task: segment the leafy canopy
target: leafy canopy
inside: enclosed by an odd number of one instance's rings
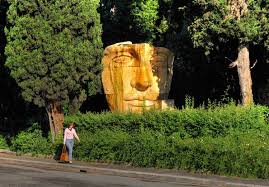
[[[101,0],[101,7],[102,21],[104,29],[104,39],[105,43],[111,44],[116,42],[129,40],[135,42],[153,42],[157,39],[159,35],[164,33],[167,31],[168,27],[166,18],[160,14],[160,4],[163,1],[155,0],[132,0],[128,1],[124,0],[116,0],[118,1],[110,0]]]
[[[138,1],[133,1],[131,7],[132,7],[131,12],[131,13],[133,17],[134,23],[138,29],[149,37],[153,37],[154,39],[154,32],[156,28],[156,22],[158,18],[158,11],[159,5],[157,0],[140,0]]]
[[[7,55],[6,66],[11,70],[11,74],[21,88],[23,97],[27,101],[32,102],[39,106],[43,106],[50,102],[58,102],[62,105],[67,104],[74,103],[78,104],[85,100],[87,94],[95,94],[100,87],[99,74],[101,68],[100,61],[102,50],[102,43],[101,38],[102,30],[100,22],[100,16],[97,10],[99,4],[99,0],[21,0],[9,0],[10,5],[8,13],[8,25],[5,31],[7,36],[6,57]]]
[[[226,43],[230,41],[236,41],[240,45],[252,44],[256,45],[261,43],[268,46],[268,8],[269,0],[248,0],[248,13],[239,19],[236,19],[230,15],[228,1],[224,0],[193,0],[194,5],[199,8],[199,12],[196,14],[193,22],[189,29],[191,33],[193,42],[195,47],[203,47],[208,55],[211,50],[218,47],[218,43]]]

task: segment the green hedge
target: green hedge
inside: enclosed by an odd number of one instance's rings
[[[38,124],[33,124],[33,126],[25,131],[22,132],[12,139],[10,149],[19,153],[30,153],[34,155],[52,155],[55,153],[55,149],[57,145],[58,144],[52,144],[51,138],[47,138],[42,135],[42,132]]]
[[[206,137],[182,139],[176,135],[167,136],[163,134],[148,130],[142,131],[138,133],[131,134],[118,130],[102,130],[95,133],[81,133],[81,144],[75,146],[74,156],[78,159],[89,161],[101,160],[109,162],[113,161],[131,164],[135,166],[146,167],[169,168],[185,169],[186,170],[238,176],[265,178],[269,178],[269,140],[266,134],[257,135],[256,131],[252,131],[241,133],[236,133],[223,137],[219,137],[215,138],[206,136]]]
[[[200,108],[196,109],[188,108],[180,110],[161,111],[151,111],[143,113],[143,115],[130,113],[124,114],[117,113],[87,114],[78,114],[66,117],[66,124],[74,121],[77,125],[82,141],[75,151],[75,158],[82,160],[102,160],[129,163],[136,166],[147,167],[174,168],[228,175],[245,176],[253,176],[263,178],[269,178],[269,134],[269,128],[267,120],[268,114],[268,108],[261,106],[242,107],[231,104],[230,105],[213,107],[208,109]]]
[[[65,117],[65,123],[73,122],[77,123],[77,127],[80,131],[95,132],[102,129],[110,129],[112,130],[119,129],[126,132],[138,132],[142,129],[148,129],[163,133],[168,136],[174,133],[179,134],[181,138],[209,136],[215,137],[220,136],[224,136],[235,130],[240,130],[240,132],[244,132],[250,129],[254,129],[258,131],[268,131],[268,124],[266,118],[269,112],[267,107],[260,106],[246,107],[237,106],[233,104],[208,109],[200,108],[196,109],[190,108],[180,110],[158,111],[152,111],[146,112],[142,115],[129,113],[125,114],[119,113],[109,113],[96,114],[92,113],[82,114],[81,113],[74,115]]]
[[[225,106],[212,107],[208,109],[200,108],[196,109],[188,108],[181,110],[161,111],[151,111],[140,114],[122,114],[109,112],[100,114],[86,113],[88,114],[78,114],[66,117],[66,124],[74,121],[77,125],[77,130],[81,140],[81,144],[75,144],[74,157],[80,160],[93,161],[97,160],[102,161],[126,163],[142,167],[172,168],[211,173],[249,177],[269,178],[269,127],[267,122],[268,112],[268,108],[262,106],[242,107],[232,104]],[[19,152],[49,155],[59,151],[60,144],[52,144],[50,140],[43,137],[40,130],[34,129],[19,134],[12,142],[12,149]]]

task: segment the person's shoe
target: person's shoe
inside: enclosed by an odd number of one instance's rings
[[[72,161],[69,161],[70,164],[72,164]]]

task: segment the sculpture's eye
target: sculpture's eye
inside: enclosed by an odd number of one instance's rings
[[[113,62],[116,63],[123,64],[121,65],[126,65],[132,61],[133,59],[133,57],[128,55],[120,55],[122,56],[118,56],[114,58],[113,57]]]
[[[153,56],[150,61],[151,66],[153,73],[157,74],[156,73],[158,74],[160,66],[161,66],[161,62],[157,61],[158,59],[157,60],[156,56]]]
[[[158,66],[154,64],[151,64],[153,74],[154,73],[158,73]]]

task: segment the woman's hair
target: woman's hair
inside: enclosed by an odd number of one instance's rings
[[[73,126],[73,129],[75,127],[75,123],[74,122],[70,122],[72,123],[69,123],[68,127]]]

